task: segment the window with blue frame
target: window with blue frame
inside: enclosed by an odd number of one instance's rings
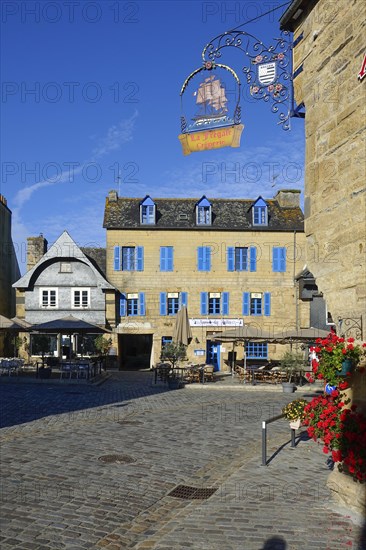
[[[267,359],[268,357],[268,343],[247,342],[245,346],[247,359]]]
[[[176,315],[179,310],[179,296],[175,297],[168,297],[167,301],[167,305],[168,315]]]
[[[252,219],[253,225],[258,225],[267,226],[268,224],[268,207],[266,202],[265,202],[260,196],[254,204],[253,203],[252,212]]]
[[[138,315],[138,298],[128,298],[127,301],[127,316],[134,316]]]
[[[212,217],[211,208],[211,204],[205,196],[203,196],[200,201],[196,204],[196,221],[197,225],[211,225]]]
[[[120,317],[131,316],[145,316],[146,312],[145,301],[145,293],[143,292],[132,294],[125,294],[121,293],[120,298]]]
[[[272,252],[272,271],[275,272],[286,272],[286,247],[273,247]]]
[[[210,271],[211,269],[211,247],[209,246],[202,246],[197,248],[197,253],[198,271]]]
[[[155,224],[155,209],[156,209],[154,201],[148,196],[146,196],[144,200],[140,203],[140,220],[141,224],[148,225],[148,224],[152,225]]]
[[[144,251],[143,247],[128,246],[124,246],[120,247],[116,246],[114,250],[114,270],[133,271],[143,271],[144,267]]]
[[[161,246],[160,249],[160,271],[173,271],[173,258],[174,248],[171,246]]]
[[[250,302],[250,315],[262,315],[262,298],[255,298],[251,297]]]
[[[172,343],[173,339],[172,340],[172,336],[162,336],[162,338],[161,342],[162,348],[167,344],[168,344]]]
[[[271,293],[267,292],[261,293],[257,293],[243,292],[243,305],[242,312],[244,316],[261,316],[259,315],[270,316],[271,314]]]
[[[201,292],[201,296],[200,311],[201,315],[229,315],[229,292],[215,293]]]
[[[175,293],[161,292],[160,295],[160,306],[159,304],[160,315],[175,315],[180,310],[182,306],[188,306],[188,292],[179,292]]]
[[[256,272],[256,263],[257,251],[256,247],[227,247],[227,271],[247,271]]]
[[[211,314],[220,314],[221,310],[220,306],[220,302],[221,298],[213,298],[209,297],[209,309],[208,313]]]

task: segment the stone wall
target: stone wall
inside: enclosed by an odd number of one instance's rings
[[[307,264],[327,302],[328,308],[334,319],[349,317],[359,318],[363,315],[363,324],[366,328],[366,223],[365,152],[366,79],[359,81],[357,75],[360,70],[365,52],[365,33],[366,3],[359,0],[340,0],[336,3],[331,0],[320,0],[295,30],[294,40],[303,33],[303,37],[294,48],[294,70],[303,65],[303,70],[294,81],[297,104],[304,102],[306,107],[305,228],[307,243]]]
[[[287,328],[296,327],[296,314],[301,315],[296,306],[295,275],[303,268],[305,261],[305,238],[303,233],[256,231],[246,232],[220,231],[147,230],[107,230],[107,280],[123,293],[145,292],[146,313],[144,317],[136,316],[117,319],[117,332],[124,334],[153,334],[153,364],[159,360],[162,336],[172,336],[176,316],[161,316],[159,310],[159,292],[188,292],[188,312],[190,318],[202,318],[200,311],[200,292],[229,292],[229,315],[223,316],[232,319],[243,319],[242,308],[242,292],[271,292],[271,315],[267,317],[263,316],[252,316],[244,317],[244,322],[255,325],[276,334]],[[227,272],[227,246],[252,246],[257,246],[257,272],[243,271]],[[144,246],[144,271],[115,271],[113,263],[115,245],[122,246]],[[199,362],[194,354],[195,349],[206,349],[206,339],[218,333],[226,327],[192,327],[193,340],[188,349],[189,359]],[[283,273],[273,273],[272,268],[272,246],[283,246],[287,248],[287,270]],[[213,251],[211,272],[201,272],[197,271],[197,246],[212,246]],[[174,272],[161,272],[159,266],[160,246],[174,246]],[[271,357],[281,357],[285,348],[279,345],[270,345],[269,350]],[[108,298],[107,317],[111,319],[115,305],[112,299]],[[301,316],[302,326],[309,326],[306,320],[306,305]],[[232,346],[230,343],[222,357],[222,364]],[[297,252],[294,256],[294,243]],[[204,362],[205,356],[200,359]]]
[[[6,199],[0,194],[0,314],[10,317],[15,316],[15,292],[10,285],[19,278],[19,269],[11,233],[11,220],[12,214],[7,205]]]

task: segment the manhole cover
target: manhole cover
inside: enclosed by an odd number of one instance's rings
[[[113,464],[111,463],[120,464],[128,464],[136,462],[134,458],[127,455],[119,454],[111,454],[109,455],[104,455],[98,458],[98,460],[104,463]]]
[[[207,499],[213,494],[217,491],[217,488],[200,488],[189,486],[179,485],[167,495],[177,498],[184,499]]]

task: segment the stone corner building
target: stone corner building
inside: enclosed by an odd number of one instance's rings
[[[307,264],[316,279],[319,290],[323,293],[334,321],[351,318],[364,328],[359,337],[365,338],[366,316],[366,232],[365,153],[366,79],[357,78],[364,60],[366,46],[365,33],[366,3],[359,0],[294,0],[280,19],[281,29],[294,31],[294,87],[296,104],[305,106],[306,155],[305,168],[305,231],[307,243]]]
[[[120,366],[124,368],[139,366],[148,367],[159,362],[162,346],[172,340],[176,315],[181,306],[187,305],[193,338],[186,352],[191,362],[212,364],[216,370],[225,370],[229,349],[217,343],[214,338],[229,328],[249,323],[258,329],[276,333],[287,328],[303,326],[301,312],[296,306],[296,276],[305,264],[303,216],[300,206],[300,191],[286,189],[278,192],[274,199],[217,199],[204,196],[200,198],[139,198],[119,197],[116,191],[110,191],[106,201],[104,220],[107,236],[107,279],[118,290],[115,327]],[[281,356],[284,350],[268,342],[248,342],[246,348],[248,360],[258,362]],[[110,320],[115,310],[110,306],[106,313]]]

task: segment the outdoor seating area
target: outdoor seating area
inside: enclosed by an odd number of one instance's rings
[[[275,366],[269,365],[247,365],[245,369],[244,366],[236,365],[234,371],[236,376],[243,383],[253,383],[280,384],[284,382],[288,382],[290,378],[290,371],[282,369],[280,364]],[[306,365],[301,369],[292,371],[291,376],[292,381],[301,385],[305,380],[305,374],[309,369]]]
[[[19,358],[0,358],[0,376],[5,375],[10,377],[12,375],[18,375],[24,364],[24,360]]]
[[[155,383],[159,382],[168,382],[169,378],[176,378],[185,383],[200,383],[213,382],[215,381],[214,372],[214,368],[212,365],[198,364],[189,364],[185,366],[175,366],[173,369],[171,363],[159,363],[154,367],[155,375]]]

